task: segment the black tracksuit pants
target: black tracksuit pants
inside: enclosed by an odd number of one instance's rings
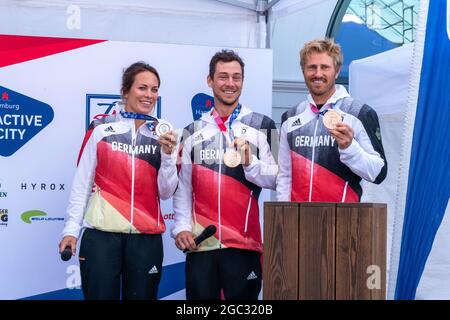
[[[110,300],[125,299],[156,299],[162,271],[163,251],[161,234],[131,234],[108,232],[92,229],[86,229],[83,234],[79,253],[82,288],[85,299],[89,300],[104,299]]]
[[[262,277],[261,256],[259,252],[233,248],[225,248],[208,251],[193,252],[187,253],[186,264],[186,296],[187,300],[220,300],[222,289],[225,299],[230,300],[257,300],[261,289]]]

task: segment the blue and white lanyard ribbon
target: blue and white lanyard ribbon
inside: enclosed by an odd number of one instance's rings
[[[231,143],[234,139],[234,133],[231,126],[233,122],[238,116],[242,107],[239,103],[229,118],[229,126],[228,124],[229,130],[229,135],[230,139],[229,143]],[[227,138],[228,137],[227,133],[226,135],[227,129],[223,121],[217,112],[215,108],[214,110],[213,108],[212,115],[219,128],[224,134]]]
[[[147,125],[151,131],[153,131],[155,127],[155,123],[158,123],[159,120],[156,118],[148,115],[131,112],[123,111],[124,110],[120,111],[121,116],[125,118],[129,118],[133,119],[149,121],[149,122]]]

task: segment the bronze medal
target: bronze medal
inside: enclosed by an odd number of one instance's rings
[[[333,110],[328,110],[323,117],[323,123],[326,128],[331,129],[329,130],[335,129],[337,124],[342,122],[342,115],[339,113]]]
[[[239,152],[233,149],[228,149],[225,153],[223,157],[223,162],[224,160],[225,165],[231,168],[237,167],[241,162],[241,156]]]

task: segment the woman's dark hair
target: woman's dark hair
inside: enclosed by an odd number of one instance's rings
[[[156,69],[148,64],[142,61],[141,61],[134,63],[127,68],[123,73],[122,79],[121,92],[122,96],[128,93],[130,90],[134,82],[136,75],[142,72],[147,71],[153,73],[156,77],[158,81],[158,89],[160,86],[160,78],[158,73]]]

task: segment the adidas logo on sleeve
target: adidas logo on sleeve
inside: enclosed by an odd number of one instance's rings
[[[298,119],[293,122],[292,121],[291,127],[300,126],[302,125],[302,123],[299,117]]]
[[[115,131],[112,126],[107,127],[104,131],[105,132],[110,132],[114,133]]]

